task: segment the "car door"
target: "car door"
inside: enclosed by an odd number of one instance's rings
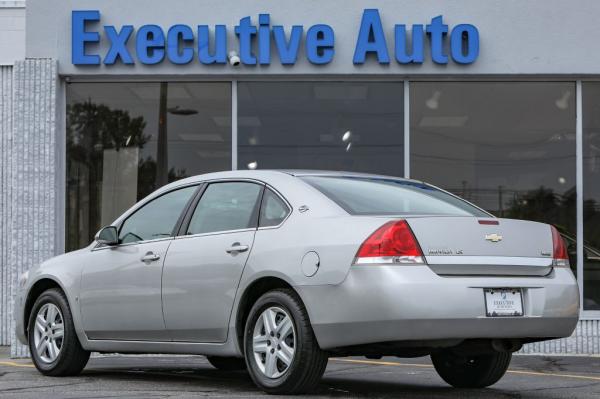
[[[163,274],[163,306],[166,325],[174,341],[205,342],[222,342],[226,340],[229,319],[239,281],[248,256],[252,247],[258,221],[258,212],[263,189],[263,185],[246,181],[228,181],[226,182],[214,182],[206,186],[197,203],[192,207],[183,224],[179,236],[171,243],[165,263]]]
[[[133,340],[170,340],[164,324],[161,299],[161,279],[163,263],[169,246],[175,234],[184,212],[197,190],[197,186],[190,186],[172,191],[152,200],[133,213],[120,225],[119,232],[120,244],[115,246],[100,246],[91,251],[82,273],[80,302],[84,329],[89,339]]]

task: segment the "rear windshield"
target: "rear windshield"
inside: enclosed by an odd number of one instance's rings
[[[463,216],[490,217],[490,215],[472,205],[467,202],[426,184],[410,181],[385,178],[380,178],[340,176],[301,176],[300,178],[320,191],[351,214],[356,215],[440,215]]]

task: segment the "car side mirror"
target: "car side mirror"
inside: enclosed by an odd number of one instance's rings
[[[98,243],[109,246],[118,245],[119,243],[117,228],[114,226],[106,226],[100,230],[97,234],[95,238]]]

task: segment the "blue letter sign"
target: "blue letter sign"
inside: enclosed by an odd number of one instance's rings
[[[220,24],[212,26],[199,24],[194,26],[179,24],[161,26],[148,24],[136,27],[132,25],[100,25],[101,13],[97,10],[73,10],[71,23],[72,65],[114,65],[118,63],[126,65],[144,64],[153,65],[166,61],[176,66],[194,62],[200,65],[227,64],[229,51],[238,52],[241,65],[267,67],[278,59],[281,65],[294,65],[302,53],[311,65],[325,65],[331,63],[335,56],[335,32],[332,26],[325,24],[316,24],[311,26],[295,25],[288,27],[280,25],[271,25],[272,17],[267,13],[260,13],[257,17],[243,16],[233,28]],[[478,29],[472,24],[457,24],[453,28],[444,22],[442,15],[434,16],[427,24],[405,24],[385,25],[378,9],[364,9],[355,39],[352,62],[356,65],[368,63],[390,64],[394,58],[397,65],[422,64],[428,61],[438,64],[454,63],[463,65],[475,62],[479,55],[480,42]],[[235,37],[236,43],[228,43],[228,37]],[[302,45],[305,52],[299,51]]]
[[[96,65],[100,64],[100,55],[90,55],[86,54],[85,47],[86,43],[98,43],[100,40],[100,36],[98,32],[90,32],[86,31],[86,21],[100,21],[100,12],[96,10],[90,11],[72,11],[72,63],[76,65]]]

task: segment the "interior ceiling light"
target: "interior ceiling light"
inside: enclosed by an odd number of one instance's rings
[[[352,132],[348,130],[343,134],[342,139],[343,142],[348,142],[350,139],[352,135]]]
[[[168,108],[167,111],[171,114],[176,115],[180,115],[184,116],[198,114],[198,111],[193,109],[187,109],[181,108],[178,106],[174,106],[176,107]]]
[[[425,105],[430,109],[435,110],[437,110],[439,106],[439,102],[442,93],[440,91],[436,90],[437,91],[434,91],[431,97],[425,101]]]
[[[568,91],[563,92],[563,95],[555,101],[555,103],[556,107],[562,110],[564,110],[568,109],[569,105],[569,100],[572,94],[570,90],[566,90]]]
[[[334,140],[334,136],[331,134],[321,134],[319,137],[320,142],[333,142]]]
[[[191,141],[212,142],[224,142],[223,138],[220,134],[212,133],[183,133],[179,134],[179,138],[184,141]]]
[[[435,128],[442,127],[446,128],[453,127],[464,127],[468,120],[468,116],[425,116],[419,121],[419,126],[425,128]]]
[[[326,84],[321,84],[313,87],[314,98],[318,100],[366,100],[368,95],[368,86],[364,85],[348,85]]]

